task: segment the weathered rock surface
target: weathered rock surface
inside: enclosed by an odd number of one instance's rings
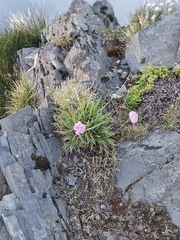
[[[109,72],[113,57],[108,57],[106,52],[103,48],[102,29],[108,27],[111,23],[114,27],[118,27],[118,23],[111,5],[107,0],[98,1],[92,6],[82,0],[74,0],[71,5],[67,13],[61,15],[51,22],[52,23],[43,30],[42,37],[45,44],[40,48],[31,48],[19,50],[17,53],[17,65],[26,72],[30,83],[33,85],[37,84],[38,96],[38,104],[42,107],[47,107],[51,104],[51,100],[49,96],[50,90],[53,86],[59,86],[64,79],[76,77],[75,78],[79,81],[87,82],[89,86],[93,86],[101,90],[106,96],[110,92],[116,92],[121,83],[117,71],[114,72],[110,71]],[[68,37],[72,38],[70,46],[57,46],[56,41]],[[108,74],[108,81],[102,83],[101,78],[104,74]]]
[[[54,206],[50,192],[53,184],[52,181],[53,174],[56,174],[56,164],[60,159],[61,148],[62,144],[60,140],[50,136],[47,143],[46,139],[52,129],[51,113],[50,109],[38,109],[37,114],[38,112],[39,117],[33,113],[30,107],[27,107],[16,113],[1,120],[0,123],[2,134],[0,144],[0,166],[12,193],[4,196],[0,203],[0,213],[2,217],[0,220],[2,226],[1,231],[3,239],[66,239],[66,235],[62,228],[61,221],[60,212],[65,210],[60,208],[58,209]],[[44,116],[42,121],[41,116]],[[49,124],[51,127],[47,127]]]
[[[162,65],[166,66],[168,68],[172,68],[175,64],[180,62],[180,50],[179,46],[180,32],[180,11],[177,11],[167,16],[162,20],[157,22],[157,23],[146,28],[136,33],[132,38],[126,51],[125,57],[130,68],[133,74],[135,74],[141,71],[147,67],[148,63],[152,63],[152,64],[157,66]]]
[[[4,196],[0,203],[0,234],[3,239],[55,239],[67,239],[65,232],[68,227],[68,219],[66,215],[66,203],[61,197],[57,187],[65,184],[69,187],[78,187],[77,174],[67,174],[68,183],[57,180],[53,183],[53,178],[57,172],[57,163],[61,162],[64,168],[68,168],[66,160],[62,159],[61,151],[62,143],[61,139],[55,137],[52,133],[52,117],[50,91],[53,86],[58,86],[69,77],[74,77],[79,81],[85,82],[99,88],[102,96],[107,96],[111,91],[113,98],[120,98],[127,90],[123,87],[117,92],[122,83],[117,69],[110,69],[113,58],[108,56],[103,47],[103,41],[100,28],[108,27],[111,23],[115,28],[118,24],[111,5],[105,0],[95,2],[92,6],[82,0],[74,0],[68,12],[57,17],[42,33],[42,46],[38,48],[30,48],[19,50],[17,54],[17,64],[26,72],[29,81],[32,85],[36,84],[38,91],[38,101],[39,107],[35,113],[28,107],[12,115],[0,120],[0,166],[9,186],[11,194]],[[151,133],[143,139],[137,142],[118,143],[117,155],[124,160],[117,165],[120,170],[117,174],[118,178],[118,186],[123,192],[123,198],[137,198],[145,202],[160,202],[165,205],[174,223],[180,227],[180,219],[179,215],[180,207],[179,179],[180,143],[180,135],[176,132],[158,130]],[[158,23],[137,33],[132,39],[126,54],[126,59],[121,64],[127,69],[127,62],[134,73],[142,70],[150,62],[155,65],[164,65],[169,68],[173,66],[174,62],[179,62],[179,11]],[[56,39],[65,37],[70,36],[73,40],[70,46],[56,46]],[[129,238],[105,232],[99,239],[125,240]],[[83,163],[79,161],[78,157],[74,157],[73,161],[81,167]],[[125,79],[129,70],[122,72],[121,77]],[[74,221],[79,221],[75,216]]]
[[[130,198],[138,199],[143,202],[160,202],[166,207],[174,223],[180,228],[180,193],[179,189],[180,173],[180,136],[177,132],[161,130],[156,130],[143,139],[137,142],[130,142],[120,143],[118,147],[118,156],[122,158],[122,160],[118,165],[119,171],[117,175],[119,188],[122,189],[127,199]]]

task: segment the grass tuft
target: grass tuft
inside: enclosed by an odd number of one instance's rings
[[[91,150],[97,150],[101,152],[107,151],[109,147],[114,146],[114,142],[112,138],[111,125],[110,126],[111,118],[111,113],[104,113],[104,109],[101,105],[101,100],[94,98],[93,93],[83,84],[79,83],[75,80],[69,80],[62,83],[61,88],[56,93],[56,89],[52,95],[53,100],[59,105],[54,115],[55,122],[55,127],[57,128],[57,132],[62,136],[65,142],[65,147],[69,149],[72,153],[73,150],[78,151],[82,149]],[[79,122],[84,125],[85,125],[86,129],[83,133],[78,135],[74,130],[74,126]]]
[[[23,48],[32,47],[39,47],[40,40],[40,36],[42,29],[44,29],[46,25],[46,21],[45,19],[44,12],[41,6],[31,5],[28,9],[27,14],[26,12],[14,14],[10,13],[9,20],[10,25],[3,30],[5,31],[0,32],[0,57],[1,55],[0,62],[0,117],[3,117],[6,111],[5,104],[7,101],[7,92],[10,91],[14,81],[15,81],[15,77],[13,75],[13,70],[14,58],[17,51]]]
[[[9,94],[9,98],[8,105],[7,109],[9,114],[11,114],[18,111],[23,108],[30,105],[31,106],[34,108],[36,107],[36,86],[32,87],[29,84],[25,74],[22,72],[21,71],[20,80],[15,82],[10,93]]]

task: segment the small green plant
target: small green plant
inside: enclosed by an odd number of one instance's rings
[[[106,40],[120,40],[121,42],[122,38],[121,29],[122,28],[118,27],[115,29],[114,29],[112,24],[107,28],[102,28],[101,31],[102,35],[108,39]]]
[[[164,114],[163,113],[164,119],[164,124],[163,124],[165,129],[167,129],[171,130],[175,129],[179,121],[180,115],[180,111],[179,102],[176,103],[169,106]]]
[[[166,67],[162,66],[152,66],[150,63],[147,68],[142,71],[142,72],[143,73],[138,75],[139,80],[137,81],[135,86],[131,87],[128,91],[125,101],[126,105],[132,110],[133,109],[139,108],[138,107],[142,100],[142,96],[146,93],[150,92],[153,88],[154,86],[154,82],[159,79],[162,79],[168,77],[172,77],[172,73]]]
[[[9,94],[9,99],[7,109],[10,114],[16,112],[21,109],[25,107],[30,105],[31,106],[34,108],[36,107],[36,86],[32,87],[30,85],[24,73],[22,72],[21,71],[20,80],[15,82],[10,93]]]
[[[100,104],[100,99],[92,98],[93,94],[83,84],[79,83],[74,80],[68,80],[67,82],[63,82],[61,87],[59,91],[59,95],[61,100],[59,100],[56,91],[51,95],[54,101],[59,104],[59,108],[57,108],[54,114],[55,124],[57,131],[63,138],[65,142],[65,148],[67,148],[72,152],[73,150],[80,151],[80,149],[86,149],[95,150],[96,148],[102,152],[106,152],[110,147],[114,145],[114,142],[112,138],[113,134],[111,131],[111,117],[110,113],[104,114],[103,109]],[[72,93],[70,95],[66,93]]]
[[[177,65],[174,67],[173,66],[172,72],[176,77],[180,77],[180,65],[179,64]]]
[[[72,37],[68,34],[65,34],[60,37],[55,39],[55,42],[56,46],[62,48],[69,49],[73,46],[74,42],[74,38]]]

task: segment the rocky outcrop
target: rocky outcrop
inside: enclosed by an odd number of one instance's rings
[[[35,115],[32,111],[30,106],[0,121],[1,130],[0,143],[0,166],[12,193],[4,196],[0,203],[0,213],[1,235],[2,239],[20,239],[24,240],[31,239],[67,239],[64,231],[62,227],[66,225],[61,214],[62,208],[58,203],[60,199],[56,203],[58,207],[55,207],[52,198],[56,201],[56,191],[53,187],[53,174],[56,174],[56,164],[60,159],[61,147],[62,145],[61,140],[49,135],[52,130],[50,109],[40,108]]]
[[[176,11],[176,12],[167,16],[162,20],[157,22],[157,23],[146,28],[136,33],[132,38],[127,48],[125,56],[128,64],[133,74],[135,74],[141,71],[148,66],[148,62],[156,66],[163,65],[168,68],[172,68],[175,64],[180,62],[180,51],[179,47],[180,33],[179,28],[180,30],[180,11]]]
[[[175,224],[180,228],[180,217],[179,213],[180,209],[180,196],[178,188],[179,188],[180,172],[180,136],[177,132],[161,130],[157,130],[148,134],[145,139],[143,139],[137,142],[131,142],[119,143],[118,150],[118,155],[123,160],[118,165],[119,170],[118,175],[118,185],[120,189],[122,189],[127,199],[131,198],[138,199],[143,202],[153,203],[156,202],[163,204],[166,208]]]
[[[51,102],[50,96],[51,88],[55,86],[60,86],[62,81],[74,77],[79,81],[99,89],[102,97],[111,93],[113,98],[121,98],[126,91],[125,86],[116,91],[122,84],[122,74],[120,79],[117,68],[109,69],[114,58],[108,56],[103,48],[104,40],[101,34],[101,28],[107,28],[111,23],[114,28],[118,25],[111,5],[105,0],[95,2],[92,6],[82,0],[74,0],[68,12],[57,17],[42,33],[42,45],[38,48],[28,48],[19,50],[17,54],[17,65],[25,71],[31,84],[37,86],[38,94],[38,109],[34,112],[28,107],[1,120],[0,121],[0,166],[8,184],[11,192],[0,201],[0,234],[3,239],[58,239],[67,239],[66,230],[71,231],[66,214],[66,203],[61,197],[57,186],[65,184],[59,180],[54,182],[57,172],[57,166],[62,158],[62,141],[53,134]],[[124,202],[120,202],[118,206],[123,209],[130,198],[137,198],[145,202],[160,202],[165,205],[174,223],[180,228],[180,218],[177,214],[180,210],[180,201],[178,185],[179,181],[179,175],[180,135],[176,132],[158,130],[148,134],[144,139],[136,142],[119,142],[116,155],[123,160],[117,165],[121,171],[117,171],[118,185],[122,192]],[[179,60],[179,27],[178,23],[179,11],[160,22],[141,31],[134,36],[126,52],[126,59],[120,63],[127,69],[127,62],[134,73],[142,70],[150,62],[156,65],[163,65],[170,67]],[[68,171],[67,187],[78,187],[78,176]],[[117,239],[128,240],[128,237],[106,232],[99,239]],[[68,44],[57,46],[56,42],[59,38],[63,40],[67,35],[72,41]],[[81,167],[83,163],[74,155],[73,161]],[[68,169],[66,161],[62,161],[63,166]],[[128,74],[128,70],[124,75],[124,81]],[[76,173],[81,169],[77,166]],[[73,221],[79,221],[76,217]]]
[[[48,107],[51,101],[49,97],[50,89],[54,86],[59,86],[61,82],[68,78],[75,78],[79,81],[85,82],[90,86],[94,86],[106,95],[110,92],[114,93],[121,84],[117,70],[109,71],[113,59],[112,57],[108,57],[106,52],[103,48],[104,41],[103,41],[101,32],[103,28],[107,28],[111,23],[115,27],[119,26],[114,14],[113,9],[109,2],[106,0],[95,2],[93,6],[91,6],[82,0],[74,0],[71,5],[67,13],[61,15],[52,21],[50,25],[44,29],[41,36],[43,44],[40,48],[32,48],[19,50],[17,53],[17,65],[24,70],[27,74],[29,81],[32,85],[37,85],[38,97],[38,105],[44,107]],[[101,81],[101,77],[106,74],[107,74],[109,80]],[[60,38],[62,40],[62,44],[58,46],[57,42]],[[67,42],[63,44],[63,39]],[[69,46],[68,44],[68,37],[69,39]]]

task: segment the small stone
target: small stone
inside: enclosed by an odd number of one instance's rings
[[[69,174],[69,180],[68,184],[71,186],[74,186],[77,179],[77,177],[76,177],[71,174]]]
[[[102,204],[100,207],[103,211],[104,210],[106,209],[106,206]]]
[[[96,215],[95,219],[98,221],[102,218],[98,215]]]
[[[78,189],[81,185],[81,183],[79,181],[77,184],[76,182],[76,186]]]
[[[58,180],[59,181],[56,181],[57,184],[64,187],[66,186],[66,183],[63,182]]]
[[[125,71],[124,71],[121,76],[122,79],[125,79],[127,77],[128,73]]]
[[[68,167],[67,163],[63,162],[61,163],[64,168],[68,168]]]
[[[78,165],[79,167],[83,167],[84,165],[84,163],[83,162],[79,162]]]
[[[73,159],[74,162],[77,163],[79,162],[79,160],[77,156],[74,156]]]

